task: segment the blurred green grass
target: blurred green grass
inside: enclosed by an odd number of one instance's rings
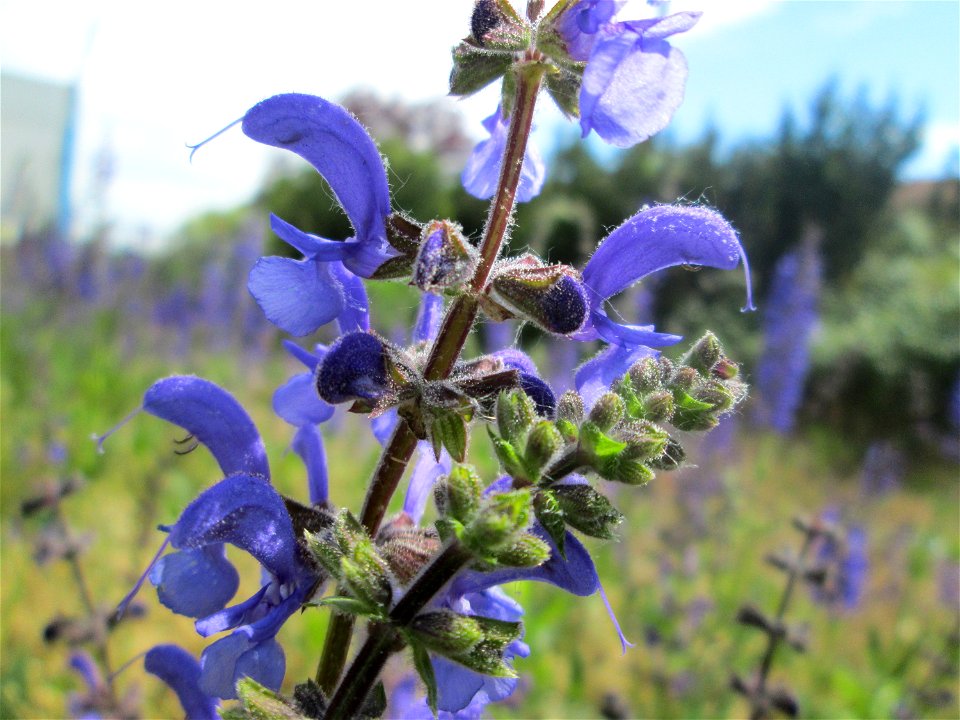
[[[646,489],[616,489],[616,502],[627,516],[620,543],[590,543],[605,587],[626,635],[638,645],[623,656],[600,597],[571,598],[551,586],[525,584],[508,588],[527,608],[526,637],[533,654],[516,662],[526,688],[505,706],[491,708],[496,717],[564,718],[597,717],[606,694],[619,696],[632,715],[651,717],[741,717],[748,708],[727,689],[731,672],[750,675],[762,651],[761,638],[732,622],[738,606],[748,600],[769,611],[777,605],[783,577],[763,562],[767,552],[799,544],[790,517],[836,504],[869,532],[870,580],[862,606],[844,613],[815,604],[807,592],[798,593],[788,617],[809,624],[809,653],[780,652],[772,676],[797,691],[804,717],[890,717],[930,680],[932,657],[957,622],[956,611],[940,602],[936,583],[939,564],[960,559],[957,467],[935,458],[918,458],[900,490],[869,502],[859,496],[856,465],[843,451],[843,439],[813,428],[805,437],[783,438],[756,431],[740,434],[732,463],[722,469],[724,492],[708,500],[706,533],[693,535],[677,500],[682,484],[697,481],[697,467],[661,475]],[[201,450],[179,458],[171,451],[179,430],[148,415],[138,416],[108,440],[101,456],[89,435],[105,431],[139,405],[144,390],[159,376],[191,372],[221,383],[249,410],[265,440],[277,489],[301,500],[307,496],[299,458],[284,451],[293,433],[269,410],[272,390],[298,369],[279,352],[257,358],[198,350],[182,357],[143,349],[165,347],[163,336],[146,327],[132,352],[117,341],[112,310],[66,323],[42,305],[4,316],[0,329],[0,414],[0,473],[2,595],[0,717],[59,717],[65,714],[67,693],[80,690],[77,678],[66,670],[67,647],[43,644],[43,627],[57,614],[82,614],[76,587],[65,562],[37,566],[31,555],[43,518],[20,518],[19,503],[62,473],[82,475],[87,485],[63,504],[76,533],[90,533],[90,546],[81,559],[94,597],[108,609],[127,592],[161,542],[157,522],[171,522],[198,492],[218,479],[216,463]],[[325,429],[333,502],[357,508],[378,449],[362,418],[348,417]],[[148,608],[147,618],[122,623],[110,639],[111,656],[116,667],[159,642],[177,641],[198,655],[205,643],[193,632],[191,620],[170,614],[147,586],[139,596]],[[279,637],[288,654],[287,685],[311,675],[322,644],[327,613],[311,610],[288,621]],[[119,676],[120,689],[138,686],[147,717],[175,717],[181,713],[172,694],[136,664]],[[473,459],[489,477],[496,470],[481,432],[472,450]],[[244,581],[241,592],[252,592],[258,578],[254,562],[235,553]],[[960,717],[956,696],[949,706],[923,709],[926,717]],[[706,603],[702,620],[695,624],[681,608],[698,599]],[[48,458],[53,442],[64,446],[68,462],[58,467]]]

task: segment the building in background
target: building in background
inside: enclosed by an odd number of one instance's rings
[[[24,234],[52,228],[65,235],[70,230],[71,216],[70,196],[76,122],[77,84],[55,82],[4,72],[0,76],[0,209],[0,238],[5,242],[12,241]]]

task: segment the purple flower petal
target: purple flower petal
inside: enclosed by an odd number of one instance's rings
[[[431,342],[435,339],[440,327],[443,317],[443,298],[433,293],[423,293],[412,337],[413,343]]]
[[[155,382],[145,393],[143,409],[151,414],[180,426],[210,450],[225,475],[241,472],[269,478],[269,467],[264,447],[258,432],[249,416],[231,395],[211,382],[192,376],[175,376]]]
[[[592,312],[590,320],[593,329],[599,337],[611,344],[630,346],[644,345],[650,347],[661,347],[675,344],[683,340],[682,336],[672,334],[655,332],[652,325],[635,325],[619,324],[613,321],[601,310]]]
[[[669,45],[664,38],[693,26],[699,13],[681,13],[659,21],[608,25],[598,33],[585,69],[580,96],[581,128],[585,137],[592,129],[607,142],[620,147],[628,147],[643,141],[666,127],[683,98],[687,67],[683,54]]]
[[[188,506],[172,529],[170,535],[171,544],[177,548],[197,548],[214,543],[230,543],[248,552],[283,582],[293,579],[301,572],[297,556],[297,545],[291,521],[282,499],[269,483],[260,478],[238,473],[223,480],[205,491]]]
[[[355,240],[339,241],[326,239],[303,231],[274,214],[271,214],[270,219],[271,229],[285,242],[301,252],[304,257],[309,260],[328,262],[340,261],[350,256],[359,243]]]
[[[330,263],[308,260],[297,260],[279,257],[263,257],[258,260],[250,272],[248,280],[248,290],[261,308],[269,321],[281,329],[295,336],[307,335],[336,318],[344,309],[346,301],[342,284],[333,276]]]
[[[254,643],[245,634],[238,632],[222,638],[205,649],[201,657],[200,689],[208,695],[225,699],[236,699],[236,683],[244,677],[248,677],[273,690],[278,690],[281,686],[285,669],[285,657],[282,649],[275,639],[271,639],[263,643]]]
[[[335,413],[335,408],[322,400],[317,393],[314,376],[312,373],[301,373],[289,379],[286,383],[276,390],[273,396],[273,408],[277,415],[290,424],[299,427],[322,423],[328,420]]]
[[[88,653],[84,651],[73,651],[69,658],[69,666],[80,675],[89,690],[95,690],[103,686],[103,680],[99,669],[96,664]]]
[[[178,551],[163,556],[150,571],[150,581],[157,589],[159,602],[175,613],[195,618],[205,617],[221,610],[234,595],[239,585],[239,574],[226,557],[224,545],[218,543],[193,550]]]
[[[532,526],[531,531],[551,545],[551,557],[546,563],[534,568],[505,568],[488,572],[467,571],[458,575],[450,585],[449,595],[464,595],[481,591],[494,586],[516,581],[527,580],[547,582],[578,596],[589,596],[599,589],[599,580],[595,566],[587,551],[577,538],[568,531],[565,537],[565,549],[566,559],[560,556],[549,536],[537,522]]]
[[[196,621],[194,625],[199,635],[206,637],[238,627],[242,625],[247,625],[254,621],[254,616],[262,610],[263,599],[271,588],[269,584],[265,584],[251,597],[235,605],[228,607]]]
[[[201,666],[190,653],[175,644],[157,645],[147,652],[144,659],[144,667],[146,671],[156,676],[175,691],[188,720],[217,720],[219,716],[217,709],[219,704],[216,698],[206,694],[200,688]]]
[[[482,199],[490,199],[496,191],[507,140],[509,123],[503,116],[499,105],[495,113],[482,122],[490,134],[489,138],[478,143],[471,154],[461,176],[462,183],[467,192],[473,196]],[[541,191],[545,178],[545,167],[541,154],[528,142],[521,170],[521,175],[516,195],[516,202],[526,202],[537,196]]]
[[[326,461],[322,437],[318,428],[313,424],[301,426],[295,434],[292,444],[292,448],[302,459],[307,471],[310,503],[314,505],[325,503],[328,499],[328,479]]]
[[[374,142],[356,119],[343,108],[318,97],[301,94],[285,94],[272,97],[251,108],[243,118],[242,131],[255,141],[294,152],[312,164],[329,184],[349,218],[361,243],[386,244],[385,218],[390,214],[390,196],[383,162]]]
[[[657,355],[656,351],[644,346],[633,346],[609,345],[594,357],[586,362],[576,371],[575,380],[577,390],[583,398],[585,407],[590,408],[603,393],[607,392],[613,382],[623,376],[632,365],[645,357]]]
[[[630,218],[608,235],[588,262],[583,271],[583,281],[593,297],[592,307],[597,308],[602,301],[629,287],[650,273],[676,265],[707,266],[726,270],[735,269],[742,258],[748,273],[745,255],[735,230],[719,213],[703,207],[661,205],[644,209]]]
[[[313,373],[325,354],[326,354],[326,346],[317,345],[318,350],[317,354],[309,352],[290,340],[283,340],[282,344],[285,350],[299,361]]]
[[[419,523],[423,515],[427,501],[431,493],[434,484],[441,476],[451,473],[452,459],[445,449],[441,451],[440,461],[436,462],[432,446],[428,443],[421,441],[418,445],[419,456],[410,478],[403,505],[403,511],[412,518],[415,523]]]
[[[370,326],[369,301],[364,284],[358,275],[344,267],[344,263],[335,262],[330,264],[330,271],[332,275],[340,284],[343,290],[344,303],[343,308],[336,319],[341,334],[358,330],[367,331]]]

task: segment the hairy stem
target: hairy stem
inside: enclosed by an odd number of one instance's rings
[[[446,546],[416,578],[389,614],[390,624],[371,625],[368,637],[354,659],[344,679],[331,699],[323,720],[340,720],[357,716],[391,653],[398,649],[396,628],[405,628],[471,558],[470,553],[456,539]]]
[[[478,266],[469,287],[475,293],[482,292],[501,249],[513,213],[523,160],[532,123],[534,110],[543,75],[543,68],[531,55],[528,62],[519,67],[514,108],[496,193],[492,202],[479,252]],[[371,536],[375,535],[418,442],[409,426],[401,420],[384,449],[368,489],[361,514],[361,522]],[[449,376],[465,344],[478,311],[478,303],[474,294],[465,293],[454,302],[446,314],[424,370],[424,377],[429,380],[439,380]],[[331,617],[323,652],[317,669],[316,680],[326,693],[332,693],[345,665],[353,626],[353,617],[335,612]]]

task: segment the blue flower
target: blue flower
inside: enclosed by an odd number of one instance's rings
[[[818,601],[848,610],[854,610],[859,606],[866,586],[869,568],[867,535],[864,529],[858,526],[849,526],[845,532],[840,531],[840,537],[826,536],[821,538],[816,556],[818,563],[828,569],[828,576],[825,586],[815,589],[814,596]],[[822,520],[835,525],[840,519],[840,512],[834,507],[824,511],[821,516]]]
[[[780,433],[789,433],[793,428],[803,397],[809,366],[811,338],[819,316],[818,305],[821,286],[821,264],[816,247],[812,243],[782,256],[776,266],[764,317],[764,351],[756,369],[756,389],[758,401],[754,419]]]
[[[643,141],[665,128],[683,99],[687,70],[686,61],[682,53],[667,42],[669,36],[692,29],[700,17],[699,12],[683,12],[661,18],[621,22],[610,22],[623,3],[606,0],[582,0],[561,15],[556,26],[567,47],[568,54],[575,60],[586,61],[579,99],[580,123],[584,138],[593,130],[608,143],[621,147],[628,147]]]
[[[385,222],[391,211],[389,192],[383,161],[374,142],[355,118],[343,108],[318,97],[300,94],[283,94],[267,99],[250,109],[242,120],[242,132],[255,141],[294,152],[312,164],[328,182],[353,226],[355,237],[344,241],[330,240],[306,233],[275,216],[271,216],[271,226],[278,236],[303,254],[303,260],[275,257],[261,258],[250,272],[248,288],[270,321],[285,331],[298,336],[306,335],[332,320],[338,320],[343,331],[366,327],[362,319],[367,310],[367,298],[359,278],[371,276],[382,263],[399,254],[388,244]]]
[[[659,205],[641,210],[608,235],[585,266],[582,276],[590,301],[589,315],[582,329],[569,337],[582,341],[602,339],[611,345],[577,370],[575,384],[589,405],[633,364],[644,357],[657,353],[650,348],[674,344],[682,340],[680,336],[655,332],[652,326],[620,324],[609,318],[603,306],[607,300],[656,271],[675,266],[705,266],[728,270],[734,269],[742,260],[747,281],[747,309],[753,309],[748,260],[735,231],[719,213],[703,207]]]
[[[469,158],[461,176],[462,184],[469,194],[480,199],[488,199],[493,196],[497,188],[508,135],[509,123],[502,113],[502,107],[498,106],[496,112],[483,121],[483,126],[491,136],[477,144]],[[515,198],[516,202],[526,202],[539,195],[545,180],[545,167],[541,154],[528,142],[523,161],[520,179]]]
[[[190,653],[178,646],[171,644],[162,644],[154,647],[145,654],[144,665],[146,671],[158,677],[176,693],[188,720],[216,720],[219,716],[218,709],[219,701],[203,692],[200,687],[201,666]]]
[[[228,699],[235,697],[235,682],[246,675],[275,690],[281,685],[285,666],[284,653],[274,638],[282,625],[309,598],[320,578],[302,556],[285,502],[270,483],[270,473],[262,442],[254,423],[233,397],[212,383],[195,377],[173,377],[156,382],[144,396],[143,410],[181,426],[212,452],[226,477],[199,495],[170,528],[167,543],[176,550],[158,559],[147,571],[162,603],[174,612],[196,618],[196,630],[205,637],[228,630],[234,631],[206,648],[201,657],[199,686],[206,695]],[[250,598],[234,606],[226,607],[238,588],[239,576],[224,554],[224,544],[232,544],[253,556],[263,567],[262,587]],[[311,499],[318,503],[326,500],[326,476],[316,425],[308,424],[295,440],[294,447],[303,458],[311,478]],[[139,583],[120,607],[130,601]]]

